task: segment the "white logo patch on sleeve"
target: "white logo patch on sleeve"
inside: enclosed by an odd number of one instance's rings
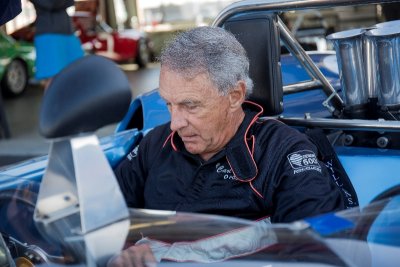
[[[128,160],[130,161],[137,156],[139,147],[139,145],[137,145],[127,156]]]
[[[321,168],[319,164],[318,160],[314,152],[309,150],[301,150],[296,152],[288,154],[287,157],[289,162],[294,171],[294,174],[300,173],[305,171],[314,170],[321,172]]]

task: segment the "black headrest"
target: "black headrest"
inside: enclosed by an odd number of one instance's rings
[[[248,99],[254,101],[263,106],[264,110],[264,115],[271,116],[280,114],[283,110],[283,90],[280,65],[280,44],[279,31],[277,27],[277,15],[273,13],[261,11],[239,14],[230,18],[223,24],[223,28],[233,33],[238,40],[242,45],[246,51],[250,62],[250,76],[254,83],[253,92]]]
[[[39,129],[42,135],[48,138],[55,138],[73,135],[86,132],[92,132],[103,126],[119,121],[124,115],[128,109],[131,99],[130,84],[124,72],[113,62],[103,57],[93,55],[84,57],[72,63],[55,76],[51,82],[44,95],[40,115],[40,122]]]

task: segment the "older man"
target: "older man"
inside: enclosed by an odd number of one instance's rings
[[[325,168],[316,158],[316,149],[304,135],[278,121],[258,119],[262,109],[258,104],[245,101],[246,95],[252,90],[252,82],[248,75],[249,63],[244,49],[233,35],[220,28],[200,27],[181,34],[161,54],[161,68],[159,90],[161,96],[165,100],[171,115],[171,121],[152,130],[116,169],[116,174],[128,204],[131,207],[209,213],[253,219],[270,216],[272,222],[286,222],[326,212],[343,208],[343,202],[339,191],[331,181]],[[300,160],[308,160],[308,167],[298,164]]]
[[[245,50],[232,34],[220,28],[200,27],[181,34],[165,48],[161,56],[161,67],[159,89],[161,97],[165,100],[171,115],[171,121],[152,130],[117,168],[115,172],[129,207],[208,213],[254,219],[269,217],[272,222],[288,222],[314,215],[344,208],[343,200],[339,191],[333,183],[323,164],[317,160],[316,149],[306,136],[276,120],[259,118],[263,110],[258,104],[246,101],[246,95],[251,92],[252,82],[248,75],[249,65]],[[303,163],[307,160],[307,168]]]

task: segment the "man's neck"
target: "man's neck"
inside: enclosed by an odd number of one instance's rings
[[[238,130],[245,117],[245,113],[243,109],[239,109],[238,112],[232,114],[230,118],[228,118],[230,127],[230,131],[227,131],[226,135],[225,136],[224,141],[219,148],[214,151],[212,151],[200,154],[199,155],[204,161],[208,161],[210,159],[216,154],[225,148],[225,147],[234,136]]]

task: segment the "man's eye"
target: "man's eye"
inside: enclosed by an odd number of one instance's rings
[[[189,104],[191,105],[186,105],[186,108],[189,110],[195,110],[198,106],[199,105]]]

